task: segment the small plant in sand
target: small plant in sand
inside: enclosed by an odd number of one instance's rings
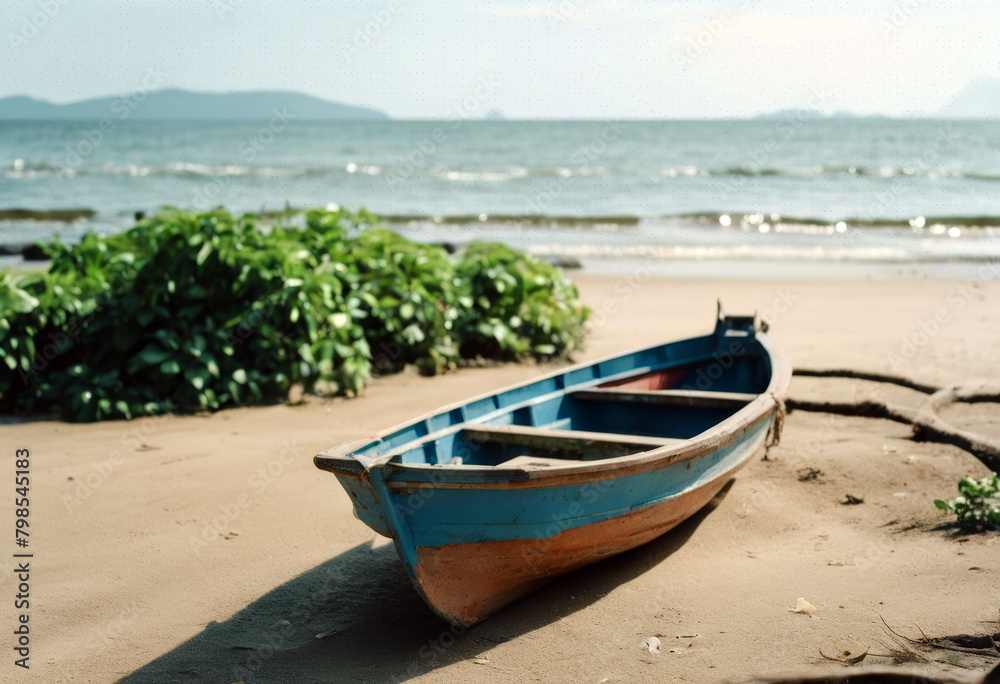
[[[939,509],[949,511],[955,514],[961,527],[974,530],[1000,529],[1000,479],[996,472],[991,475],[978,481],[970,477],[963,477],[958,484],[959,496],[951,501],[935,500],[935,504]]]

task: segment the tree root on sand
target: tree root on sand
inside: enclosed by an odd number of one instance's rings
[[[929,395],[922,406],[918,409],[872,400],[854,403],[805,401],[792,399],[786,401],[787,409],[851,416],[886,419],[913,426],[913,440],[954,445],[977,457],[988,467],[995,471],[1000,471],[1000,443],[977,434],[954,427],[938,416],[938,411],[951,403],[1000,402],[1000,387],[983,385],[968,388],[956,387],[941,388],[900,376],[843,369],[796,369],[792,375],[807,377],[827,377],[848,378],[893,384]]]

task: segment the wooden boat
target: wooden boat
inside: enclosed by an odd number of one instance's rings
[[[397,427],[333,448],[314,457],[317,467],[334,473],[353,500],[355,515],[376,532],[391,538],[417,590],[436,613],[452,624],[467,628],[557,576],[651,541],[698,511],[766,442],[779,436],[784,399],[792,372],[752,316],[722,316],[721,307],[716,327],[709,335],[659,345],[554,372],[541,378],[444,408]]]

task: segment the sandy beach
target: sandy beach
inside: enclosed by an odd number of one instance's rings
[[[314,453],[464,398],[536,376],[547,368],[528,364],[468,369],[429,379],[408,371],[374,381],[357,400],[308,398],[303,405],[228,410],[205,416],[166,417],[83,425],[3,417],[4,482],[13,478],[13,450],[28,447],[32,453],[31,670],[23,675],[4,662],[0,680],[50,682],[363,682],[412,681],[721,682],[782,673],[841,672],[843,667],[819,656],[871,650],[861,667],[892,665],[902,646],[885,631],[881,618],[903,635],[939,637],[999,630],[1000,588],[1000,536],[955,534],[932,500],[953,497],[960,477],[988,475],[986,466],[959,448],[911,441],[908,427],[886,421],[794,412],[786,418],[783,441],[767,461],[755,460],[702,512],[652,544],[565,577],[467,631],[450,628],[431,613],[412,588],[391,544],[354,519],[348,497],[332,476],[312,466]],[[583,301],[596,311],[582,361],[710,330],[718,297],[729,312],[759,311],[794,367],[858,369],[899,373],[939,385],[1000,382],[1000,283],[931,280],[821,281],[660,280],[576,275]],[[857,400],[877,393],[916,406],[920,394],[855,380],[794,378],[791,397]],[[949,409],[952,423],[998,437],[996,404]],[[983,666],[968,654],[938,652],[905,666],[931,671]],[[0,627],[11,634],[17,585],[8,555],[0,585]],[[12,525],[14,486],[0,492],[0,506]],[[818,609],[812,615],[790,612],[800,596]],[[663,643],[657,655],[642,645],[652,635]],[[844,505],[847,494],[864,503]]]

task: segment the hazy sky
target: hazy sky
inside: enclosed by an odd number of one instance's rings
[[[148,72],[163,73],[162,86],[211,91],[287,89],[383,110],[395,118],[441,118],[464,100],[481,111],[497,108],[510,118],[637,117],[725,117],[820,105],[820,109],[899,115],[935,112],[972,77],[1000,77],[1000,11],[995,0],[926,0],[810,2],[806,0],[657,0],[618,2],[611,0],[376,0],[369,2],[331,0],[0,0],[0,96],[24,94],[60,102],[130,91],[149,79]]]

